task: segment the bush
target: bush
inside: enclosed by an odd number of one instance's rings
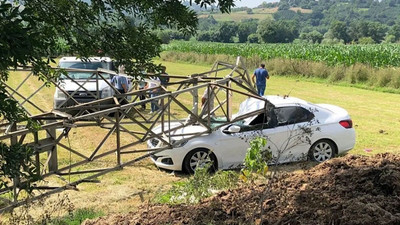
[[[388,86],[389,82],[390,83],[392,79],[392,72],[388,70],[383,70],[378,73],[377,74],[377,86],[380,87],[384,87]]]
[[[364,83],[369,80],[369,77],[373,70],[372,68],[358,63],[359,64],[355,64],[347,69],[346,72],[346,78],[348,82],[352,84],[359,83]]]
[[[358,42],[360,44],[375,44],[375,42],[372,37],[363,37],[359,39]]]
[[[175,204],[184,203],[196,203],[205,198],[210,196],[217,191],[232,188],[238,184],[238,180],[239,176],[237,172],[231,171],[217,171],[213,176],[209,172],[209,165],[203,168],[196,169],[194,176],[190,177],[187,181],[180,181],[175,183],[171,189],[165,192],[160,193],[156,196],[155,201],[161,203]]]
[[[210,33],[211,32],[205,31],[201,32],[199,32],[196,37],[196,40],[199,41],[209,41],[211,40]]]
[[[72,225],[80,225],[84,221],[87,219],[92,219],[97,218],[104,215],[104,213],[99,211],[95,211],[94,209],[78,209],[70,215],[57,219],[52,220],[48,223],[54,225],[67,225],[65,224]]]
[[[345,69],[343,66],[336,66],[332,68],[330,76],[329,75],[328,79],[330,82],[334,82],[339,81],[344,79],[346,70]]]
[[[256,34],[250,34],[247,39],[249,43],[259,43],[259,36]]]
[[[163,44],[168,44],[170,41],[170,37],[167,33],[163,31],[159,31],[158,33],[157,31],[157,37],[160,39]]]

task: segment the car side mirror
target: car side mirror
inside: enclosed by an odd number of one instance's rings
[[[240,127],[236,125],[234,125],[230,126],[227,130],[227,132],[233,134],[231,133],[236,133],[240,132],[241,128]]]

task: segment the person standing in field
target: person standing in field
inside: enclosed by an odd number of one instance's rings
[[[257,90],[259,96],[263,96],[265,92],[266,87],[267,79],[269,79],[269,75],[267,70],[265,68],[265,64],[261,64],[260,67],[255,70],[253,75],[252,78],[253,83],[255,83],[256,84]],[[256,83],[254,80],[254,78],[256,78]]]
[[[166,68],[167,67],[163,66],[161,68],[161,74],[160,74],[161,76],[160,77],[161,85],[165,87],[168,85],[169,81],[168,73],[166,72]]]
[[[129,92],[128,91],[128,81],[126,77],[119,74],[123,74],[125,70],[125,67],[122,65],[120,65],[119,68],[119,73],[112,78],[111,82],[115,87],[121,94]]]
[[[125,67],[121,65],[119,68],[119,73],[112,77],[111,84],[114,85],[120,94],[123,94],[128,92],[128,80],[126,76],[122,75],[123,72],[124,74]],[[127,100],[125,97],[122,97],[118,98],[118,100],[121,104],[125,104],[129,102]]]

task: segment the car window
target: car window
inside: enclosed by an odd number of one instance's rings
[[[277,123],[274,115],[269,116],[268,113],[262,113],[258,115],[247,125],[241,125],[241,132],[256,130],[271,128],[275,127]],[[272,116],[273,118],[270,117]]]
[[[104,62],[60,62],[59,67],[62,68],[85,69],[90,70],[97,70],[98,68],[111,69],[112,67],[112,63],[103,61]],[[73,79],[86,79],[90,78],[95,79],[95,76],[91,76],[93,75],[93,73],[83,72],[69,72],[68,75]],[[106,74],[104,73],[102,74],[105,79],[110,79],[112,78],[110,74]],[[61,79],[65,79],[67,77],[63,75],[60,76]]]
[[[276,115],[278,123],[278,126],[298,123],[305,122],[309,121],[314,118],[314,114],[300,106],[289,106],[291,107],[287,107],[275,108],[274,111]]]

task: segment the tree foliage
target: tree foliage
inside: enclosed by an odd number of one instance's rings
[[[292,42],[298,35],[298,26],[296,22],[294,21],[289,21],[285,20],[279,21],[269,20],[265,20],[260,22],[257,29],[257,32],[264,43],[285,43]]]
[[[255,20],[248,20],[250,21],[242,22],[238,25],[238,32],[237,30],[239,41],[240,43],[244,43],[248,40],[248,36],[251,34],[256,33],[257,27],[257,21]]]
[[[219,36],[218,38],[220,42],[229,43],[233,42],[233,37],[236,36],[238,30],[238,26],[233,22],[225,22],[221,24],[219,28]]]
[[[31,66],[34,74],[44,82],[59,75],[57,71],[52,69],[50,65],[59,54],[61,49],[63,53],[77,56],[84,59],[93,56],[107,56],[116,60],[117,64],[124,64],[128,74],[135,74],[144,68],[156,67],[152,62],[152,58],[159,55],[161,48],[161,42],[154,29],[174,28],[185,34],[194,34],[198,22],[196,13],[178,0],[133,0],[129,1],[123,0],[56,0],[18,0],[12,1],[0,0],[0,117],[15,123],[29,119],[24,111],[17,106],[17,102],[10,98],[3,85],[9,78],[9,70],[21,66]],[[0,155],[2,170],[0,180],[4,181],[11,177],[20,177],[24,174],[32,175],[30,166],[24,166],[30,161],[22,160],[25,156],[29,158],[32,151],[25,146],[17,145],[9,146],[2,143]],[[229,12],[234,5],[234,0],[193,0],[192,2],[204,7],[217,3],[221,12]],[[31,128],[35,128],[37,124],[27,121]],[[15,173],[15,171],[22,168],[21,173]]]

